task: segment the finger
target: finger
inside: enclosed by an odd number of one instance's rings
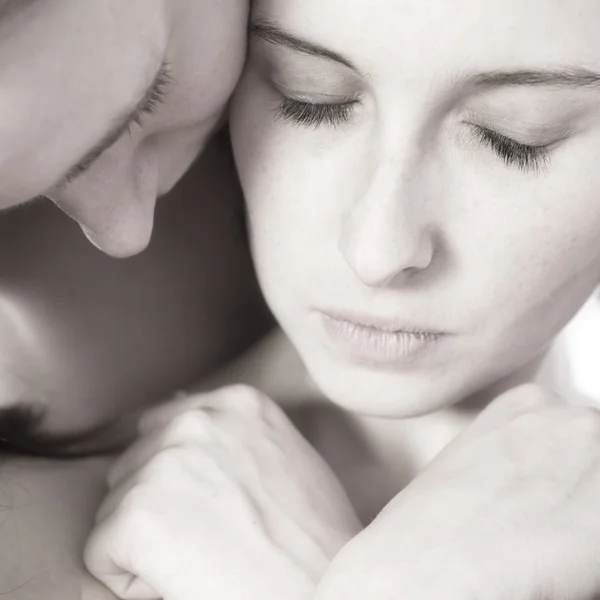
[[[162,596],[160,595],[149,585],[136,576],[128,574],[123,574],[116,576],[106,577],[104,583],[116,596],[125,600],[162,600]]]
[[[107,524],[94,529],[84,548],[83,560],[90,573],[106,586],[114,595],[124,600],[161,600],[161,595],[156,592],[152,586],[143,581],[129,570],[129,564],[118,564],[110,549],[120,548],[120,560],[126,562],[128,553],[120,543],[121,540],[115,538],[112,527]]]
[[[190,395],[184,392],[178,392],[173,399],[145,412],[138,422],[138,429],[141,435],[148,435],[170,423],[175,417],[182,413],[193,410],[200,409],[210,405],[210,397],[219,392],[201,393]]]
[[[180,447],[165,448],[155,452],[149,447],[154,440],[143,440],[148,442],[149,449],[141,449],[140,454],[133,459],[138,462],[129,464],[130,472],[123,471],[120,477],[115,476],[110,491],[102,502],[96,514],[95,521],[97,525],[110,518],[120,506],[125,506],[125,499],[134,495],[131,491],[135,490],[136,497],[146,500],[152,497],[152,489],[156,489],[157,481],[162,482],[165,476],[176,476],[180,473],[184,450]],[[130,502],[126,505],[129,510],[140,501]],[[200,459],[195,461],[197,468]]]
[[[180,488],[181,483],[191,484],[193,490],[197,491],[201,487],[209,487],[213,493],[217,482],[230,482],[230,476],[224,472],[209,449],[175,446],[164,449],[150,457],[143,465],[134,469],[131,476],[122,478],[111,490],[98,509],[96,516],[97,524],[109,519],[114,514],[123,514],[119,509],[123,507],[128,517],[133,511],[135,517],[139,513],[148,515],[148,507],[153,507],[153,500],[172,493],[172,482],[178,483]],[[174,502],[186,499],[175,498]]]
[[[469,438],[486,434],[500,426],[504,425],[529,412],[563,406],[564,401],[554,393],[534,384],[529,384],[513,388],[500,395],[491,402],[485,408],[465,431],[462,437]]]
[[[105,479],[110,490],[119,485],[136,471],[143,467],[157,452],[164,448],[163,440],[158,436],[153,437],[145,437],[141,438],[136,442],[116,460],[110,468]]]
[[[183,448],[216,443],[215,426],[209,410],[205,407],[192,409],[171,416],[161,431],[156,429],[142,437],[125,452],[122,457],[115,462],[108,473],[107,480],[109,487],[113,487],[132,475],[136,471],[142,468],[156,455],[170,448]]]
[[[145,435],[165,426],[178,415],[189,411],[198,410],[216,415],[231,414],[242,416],[246,419],[262,415],[266,406],[272,407],[276,411],[276,404],[264,394],[249,386],[240,384],[223,387],[207,393],[200,393],[189,396],[182,395],[174,400],[157,407],[144,414],[139,423],[139,431]]]
[[[112,487],[109,493],[104,499],[97,512],[95,522],[98,524],[107,519],[121,506],[125,505],[125,498],[133,496],[132,491],[139,495],[146,494],[145,498],[152,497],[152,490],[157,488],[157,482],[163,482],[166,477],[179,477],[183,468],[185,450],[180,447],[173,447],[164,449],[157,453],[148,452],[148,458],[144,460],[140,457],[140,465],[131,464],[131,475],[124,474]],[[196,470],[207,464],[206,457],[198,454],[192,458]],[[131,501],[127,504],[131,509]]]
[[[114,514],[118,507],[122,505],[125,498],[135,486],[138,486],[140,482],[140,478],[135,476],[130,478],[126,478],[114,486],[102,501],[96,513],[95,520],[96,526],[99,526],[106,521]]]

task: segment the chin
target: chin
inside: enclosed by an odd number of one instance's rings
[[[460,400],[460,394],[449,393],[450,388],[442,384],[434,375],[385,372],[376,372],[367,367],[353,366],[346,368],[333,368],[329,365],[309,365],[309,371],[315,383],[324,395],[335,404],[348,411],[366,416],[401,419],[422,416],[451,406]]]

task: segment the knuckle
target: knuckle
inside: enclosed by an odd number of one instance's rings
[[[600,441],[600,411],[591,407],[577,407],[572,409],[572,416],[570,420],[570,425],[574,430],[573,434],[580,439],[587,440]]]
[[[501,408],[512,414],[520,414],[529,411],[548,408],[556,406],[558,398],[555,394],[547,390],[538,384],[529,383],[511,389],[495,400]]]
[[[185,453],[182,448],[174,447],[168,447],[163,450],[151,458],[145,466],[140,470],[139,474],[140,480],[146,481],[151,480],[168,478],[181,473],[184,467],[184,457]]]
[[[259,416],[263,414],[268,401],[268,397],[258,390],[250,386],[242,384],[227,387],[224,391],[222,403],[224,408],[238,412],[245,415],[254,416]]]
[[[205,439],[210,434],[211,428],[211,423],[209,415],[198,409],[192,409],[174,416],[170,422],[164,429],[162,436],[162,441],[164,446],[168,446]]]
[[[143,482],[136,482],[124,496],[121,502],[119,509],[121,513],[127,513],[131,511],[136,512],[142,508],[147,507],[150,499],[153,495],[153,486]]]
[[[544,410],[537,410],[532,407],[530,407],[528,411],[525,407],[522,411],[514,414],[510,425],[514,425],[514,429],[517,430],[537,429],[541,427],[546,426],[549,424],[551,413]]]
[[[543,404],[540,410],[533,410],[519,414],[513,419],[511,429],[516,435],[525,434],[529,436],[535,435],[544,436],[539,439],[558,441],[563,440],[571,444],[576,441],[600,441],[600,411],[590,407],[582,407],[562,406],[550,403],[551,404]]]

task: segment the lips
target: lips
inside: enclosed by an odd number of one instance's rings
[[[397,365],[413,361],[432,348],[447,334],[406,323],[383,319],[366,315],[359,315],[320,310],[321,324],[330,344],[336,349],[356,361],[384,365]]]

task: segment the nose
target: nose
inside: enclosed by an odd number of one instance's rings
[[[105,253],[117,258],[132,256],[144,250],[149,243],[153,227],[155,206],[158,186],[157,178],[158,170],[155,153],[119,144],[100,157],[90,170],[59,190],[55,190],[48,195],[61,209],[78,222],[89,241]]]
[[[364,285],[371,287],[384,287],[405,280],[415,273],[424,270],[431,264],[434,253],[432,224],[427,221],[427,208],[421,194],[417,192],[418,183],[414,179],[408,182],[404,177],[394,174],[392,167],[377,169],[366,186],[366,191],[355,198],[344,217],[338,247],[348,265]]]

